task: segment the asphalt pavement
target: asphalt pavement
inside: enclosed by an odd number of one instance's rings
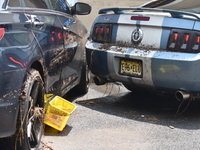
[[[165,95],[159,95],[143,93],[133,93],[128,91],[122,86],[114,84],[110,84],[102,86],[97,86],[91,83],[89,93],[81,97],[69,96],[67,99],[77,105],[77,108],[68,121],[66,126],[63,131],[59,132],[49,127],[45,127],[45,132],[42,141],[44,150],[200,150],[200,101],[194,101],[178,102],[173,96]]]

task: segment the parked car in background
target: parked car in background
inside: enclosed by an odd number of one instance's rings
[[[121,82],[125,87],[131,91],[151,90],[164,93],[175,93],[176,98],[179,100],[186,100],[186,99],[199,97],[200,91],[200,29],[199,0],[180,0],[182,1],[175,0],[171,1],[163,0],[154,0],[138,8],[106,8],[99,10],[99,15],[95,20],[91,29],[91,33],[86,45],[87,58],[90,70],[95,76],[94,81],[99,85],[109,82]]]
[[[82,3],[76,3],[73,7],[69,7],[65,0],[22,0],[18,1],[8,0],[2,0],[0,3],[0,73],[0,117],[2,118],[0,126],[0,138],[9,137],[10,141],[17,150],[22,149],[22,150],[37,149],[39,145],[43,131],[43,119],[44,95],[49,93],[62,96],[70,90],[76,88],[78,93],[82,94],[87,93],[88,88],[87,67],[86,63],[85,50],[86,35],[87,33],[86,29],[81,22],[77,19],[76,15],[86,15],[90,13],[91,8],[88,4]]]

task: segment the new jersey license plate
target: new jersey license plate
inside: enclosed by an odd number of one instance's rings
[[[136,77],[140,77],[141,79],[142,75],[142,61],[138,60],[125,60],[121,59],[120,62],[120,74],[130,76]]]

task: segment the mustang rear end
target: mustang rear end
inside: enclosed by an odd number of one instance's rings
[[[160,91],[177,93],[176,94],[177,99],[182,100],[192,97],[198,96],[200,92],[200,29],[200,20],[199,15],[193,13],[171,10],[166,10],[147,8],[110,8],[106,9],[101,9],[98,14],[102,14],[96,18],[91,30],[90,37],[86,43],[87,57],[90,69],[95,76],[95,80],[97,84],[102,84],[108,82],[120,82],[124,84],[126,88],[132,91],[143,89],[148,89]]]

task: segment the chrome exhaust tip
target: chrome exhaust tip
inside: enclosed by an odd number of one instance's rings
[[[187,92],[185,91],[179,90],[175,92],[175,96],[178,101],[184,101],[189,99],[191,95]]]
[[[103,78],[100,78],[96,76],[93,78],[95,84],[98,85],[103,85],[107,83],[107,80]]]

